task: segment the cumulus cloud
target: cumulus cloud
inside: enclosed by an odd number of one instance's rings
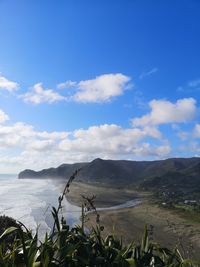
[[[135,155],[137,152],[137,150],[140,146],[140,141],[147,137],[150,137],[158,139],[161,137],[159,132],[157,129],[149,128],[142,129],[134,128],[123,128],[117,125],[113,124],[103,124],[105,125],[95,126],[90,127],[87,129],[82,129],[74,131],[70,140],[69,138],[61,141],[59,145],[60,149],[68,152],[71,151],[75,151],[81,153],[87,153],[92,155],[101,156],[109,155],[113,157],[115,155]]]
[[[57,86],[57,88],[61,89],[70,88],[77,86],[77,82],[76,82],[69,80],[68,81],[61,83],[60,82]]]
[[[6,90],[10,92],[17,90],[19,86],[19,84],[13,81],[9,80],[5,77],[0,74],[0,89],[2,89]]]
[[[47,151],[51,150],[54,146],[54,140],[34,140],[34,141],[27,144],[26,147],[27,150],[32,150],[39,151],[44,152],[42,151]]]
[[[50,103],[50,104],[52,103],[61,101],[66,100],[66,97],[63,96],[51,89],[44,89],[42,85],[42,83],[37,83],[32,87],[31,91],[28,92],[23,95],[20,96],[25,102],[29,102],[33,104]]]
[[[143,143],[139,146],[135,147],[134,152],[137,155],[144,157],[148,157],[150,156],[158,158],[162,158],[168,156],[171,151],[171,146],[168,144],[162,144],[157,146],[151,145],[148,143]]]
[[[98,76],[94,79],[90,80],[80,81],[78,85],[78,91],[73,97],[74,100],[78,102],[105,102],[116,96],[122,95],[126,87],[128,81],[129,83],[130,79],[130,78],[120,73],[116,74],[106,74],[99,76]]]
[[[62,89],[63,88],[68,88],[72,87],[76,88],[76,92],[75,93],[71,95],[70,100],[72,101],[84,103],[97,103],[106,102],[112,99],[112,98],[123,94],[126,89],[130,87],[130,84],[128,85],[130,78],[120,73],[115,73],[117,74],[106,74],[98,76],[96,78],[89,80],[83,80],[79,82],[67,81],[64,83],[58,84],[57,87]]]
[[[69,80],[65,82],[57,84],[57,88],[60,89],[72,88],[75,90],[69,90],[66,97],[51,89],[44,89],[42,83],[38,83],[33,86],[31,90],[18,97],[27,102],[35,104],[48,103],[52,103],[62,101],[73,101],[83,103],[100,103],[110,101],[112,98],[123,94],[126,89],[131,89],[132,85],[128,83],[130,80],[130,78],[120,73],[114,74],[106,74],[98,76],[94,79],[88,80],[83,80],[78,82]]]
[[[185,99],[180,99],[175,103],[165,100],[153,100],[149,102],[149,107],[151,108],[151,112],[141,117],[132,119],[132,124],[135,126],[156,125],[164,124],[169,123],[179,123],[186,122],[192,120],[195,116],[197,112],[196,102],[195,99],[191,98],[183,98]]]
[[[55,143],[58,141],[60,141],[68,136],[69,132],[54,132],[38,131],[34,130],[34,127],[30,125],[20,122],[8,126],[6,125],[0,125],[0,148],[12,148],[17,147],[22,149],[27,148],[41,151],[42,149],[46,150],[48,145]]]

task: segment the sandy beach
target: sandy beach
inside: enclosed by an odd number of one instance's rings
[[[83,200],[82,196],[88,196],[90,197],[94,195],[96,196],[95,201],[96,208],[97,207],[108,207],[121,204],[132,199],[145,197],[147,195],[144,193],[138,193],[136,190],[120,188],[114,188],[110,186],[106,185],[92,184],[77,182],[73,182],[70,186],[70,192],[66,195],[68,200],[73,203],[80,206],[83,202]]]
[[[106,207],[116,205],[135,198],[141,198],[142,203],[134,207],[100,212],[100,224],[104,226],[103,236],[113,232],[126,244],[132,241],[140,241],[146,224],[151,233],[150,237],[152,238],[154,242],[158,242],[163,246],[173,248],[177,245],[186,257],[193,257],[200,259],[199,253],[198,253],[200,246],[200,224],[183,217],[170,210],[160,207],[151,200],[150,194],[146,193],[140,193],[134,190],[126,189],[109,188],[95,185],[91,185],[79,183],[74,183],[70,189],[70,192],[68,196],[68,200],[79,205],[82,201],[81,195],[96,195],[96,207]],[[90,228],[96,226],[96,219],[95,214],[89,214],[88,216],[87,227]]]

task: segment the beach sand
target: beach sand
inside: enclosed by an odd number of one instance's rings
[[[136,198],[140,198],[144,196],[146,194],[144,193],[139,193],[135,190],[124,188],[114,188],[110,186],[106,185],[92,184],[77,182],[73,182],[70,186],[70,192],[66,195],[68,200],[72,203],[73,203],[77,205],[77,203],[80,207],[83,202],[83,200],[82,195],[92,197],[90,196],[96,195],[95,202],[96,207],[108,207],[124,203],[125,202]]]
[[[111,206],[123,203],[131,199],[137,198],[141,198],[142,203],[134,207],[116,210],[102,211],[100,212],[100,224],[104,226],[103,236],[105,236],[110,233],[114,232],[126,244],[132,241],[140,241],[143,235],[145,224],[150,229],[152,234],[150,236],[154,242],[158,242],[161,246],[173,248],[176,246],[185,254],[185,257],[195,257],[196,259],[200,259],[200,253],[198,252],[200,248],[200,224],[183,217],[178,214],[174,211],[160,207],[153,202],[149,193],[141,193],[134,190],[128,189],[105,187],[93,185],[74,183],[70,190],[70,193],[67,198],[72,202],[80,205],[81,201],[81,194],[88,195],[96,194],[97,196],[96,207]],[[88,215],[87,227],[90,228],[96,226],[96,217],[94,213]]]

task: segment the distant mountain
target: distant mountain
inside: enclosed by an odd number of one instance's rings
[[[74,171],[81,168],[81,170],[76,180],[90,182],[105,183],[115,185],[119,185],[140,184],[141,186],[151,188],[165,186],[173,187],[180,186],[198,186],[200,189],[200,158],[172,158],[164,160],[152,161],[139,161],[117,160],[103,160],[98,158],[88,163],[63,164],[57,168],[51,168],[42,170],[37,172],[32,170],[25,170],[19,173],[18,178],[69,178]]]

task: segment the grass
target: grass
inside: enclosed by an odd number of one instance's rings
[[[175,211],[178,215],[187,220],[190,222],[195,223],[200,223],[200,213],[189,208],[185,209],[187,208],[181,208],[177,207],[177,208],[175,207],[174,213]]]

